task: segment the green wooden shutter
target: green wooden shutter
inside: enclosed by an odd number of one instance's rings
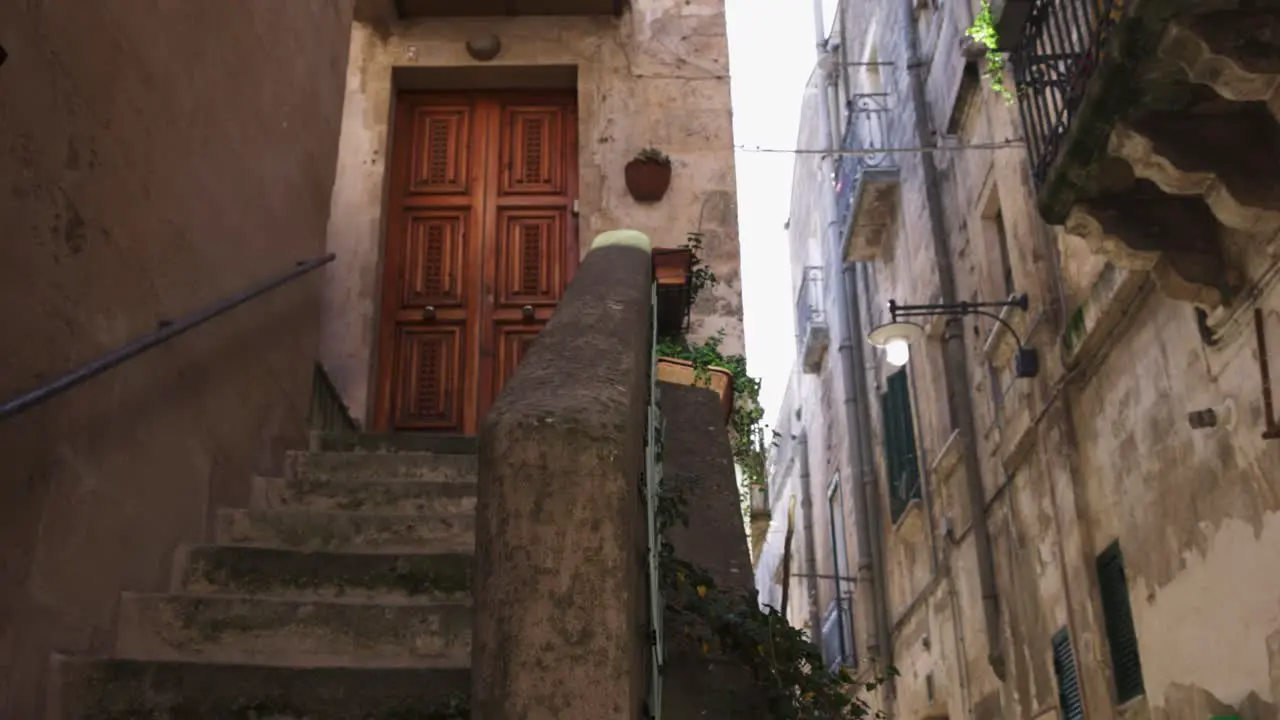
[[[882,405],[890,502],[891,518],[896,522],[910,501],[921,497],[920,478],[916,452],[910,395],[906,369],[895,372],[888,377],[886,391],[882,396]]]
[[[1059,691],[1060,715],[1061,720],[1084,720],[1085,716],[1083,702],[1068,630],[1064,627],[1053,636],[1052,643],[1054,670],[1057,678]]]
[[[900,467],[900,442],[897,436],[897,424],[894,420],[895,409],[891,393],[887,390],[881,396],[884,441],[885,445],[885,464],[891,517],[895,522],[901,511],[897,497],[897,488],[899,483]]]
[[[1117,703],[1124,703],[1145,693],[1138,643],[1134,628],[1122,554],[1118,541],[1111,544],[1097,559],[1097,570],[1105,627],[1112,663]]]

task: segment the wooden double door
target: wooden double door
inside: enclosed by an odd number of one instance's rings
[[[574,94],[492,92],[462,94],[404,93],[399,96],[393,130],[388,223],[383,260],[376,417],[378,430],[472,435],[560,299],[579,259],[574,208],[577,174],[576,102]]]

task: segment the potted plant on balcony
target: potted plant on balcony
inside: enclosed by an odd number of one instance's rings
[[[725,355],[721,351],[724,335],[723,330],[701,343],[681,338],[661,339],[658,348],[658,380],[686,386],[705,387],[718,393],[728,428],[735,462],[742,470],[744,485],[742,489],[745,497],[752,486],[764,487],[767,481],[765,470],[766,453],[762,409],[759,404],[760,381],[747,373],[746,358],[740,355]]]
[[[741,355],[726,355],[720,350],[725,336],[723,329],[703,342],[690,341],[685,335],[684,317],[701,292],[715,286],[719,280],[701,258],[703,235],[698,232],[689,232],[685,244],[676,249],[684,260],[671,262],[669,273],[683,272],[687,280],[684,302],[676,306],[680,314],[676,323],[663,322],[663,296],[659,295],[658,320],[657,377],[659,381],[714,390],[719,395],[729,433],[735,463],[742,471],[740,492],[745,515],[748,507],[751,487],[766,487],[766,445],[764,436],[763,411],[759,404],[760,381],[747,374],[746,359]],[[660,276],[659,263],[666,263],[655,258],[655,278]]]
[[[671,159],[659,149],[650,147],[640,151],[624,168],[624,179],[629,192],[638,203],[656,203],[662,199],[669,187],[672,173]]]

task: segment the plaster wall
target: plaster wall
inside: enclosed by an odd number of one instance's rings
[[[8,401],[155,330],[159,321],[181,318],[321,255],[336,154],[353,0],[312,3],[224,0],[218,3],[50,2],[0,2],[0,25],[8,58],[0,70],[0,253],[0,397]],[[157,592],[166,589],[175,545],[206,540],[214,507],[246,504],[251,473],[268,471],[276,451],[304,440],[312,370],[318,344],[320,271],[240,307],[23,414],[0,421],[0,454],[6,461],[0,488],[0,718],[40,718],[49,652],[107,653],[120,591]]]
[[[1007,668],[1003,682],[987,667],[983,618],[963,470],[926,473],[937,505],[934,521],[954,530],[938,547],[958,599],[958,652],[942,660],[966,666],[943,674],[968,685],[950,693],[951,715],[1036,717],[1055,709],[1057,700],[1049,639],[1062,626],[1070,629],[1091,717],[1114,717],[1109,660],[1093,566],[1097,553],[1118,537],[1124,551],[1148,694],[1119,712],[1127,716],[1191,717],[1187,692],[1203,692],[1237,708],[1253,693],[1262,708],[1275,701],[1272,670],[1280,592],[1265,569],[1276,555],[1277,449],[1265,441],[1251,318],[1245,317],[1211,349],[1201,342],[1190,306],[1147,291],[1127,310],[1128,319],[1085,366],[1067,379],[1060,339],[1068,314],[1087,302],[1106,265],[1081,242],[1042,225],[1033,205],[1025,154],[1012,151],[937,153],[948,251],[956,272],[958,300],[998,299],[1005,295],[999,248],[989,229],[991,208],[998,207],[1004,220],[1014,289],[1029,294],[1031,309],[1008,318],[1027,343],[1041,350],[1042,373],[1035,380],[1009,378],[1010,339],[982,320],[965,322],[973,404],[995,566]],[[892,297],[904,302],[933,300],[932,247],[915,245],[929,234],[917,159],[902,157],[901,228],[890,251],[876,263],[878,305]],[[960,145],[1002,141],[1018,133],[1015,112],[986,89],[958,92],[952,108],[939,107],[949,83],[944,41],[930,61],[926,110],[937,124],[945,119]],[[949,434],[937,339],[925,342],[910,363],[919,422],[917,441],[927,468],[947,450]],[[896,614],[922,588],[920,561],[928,534],[911,535],[904,521],[886,536],[889,602]],[[912,639],[921,621],[907,617],[897,630],[895,662],[902,674],[896,703],[903,713],[923,707],[919,678],[937,659]],[[1228,418],[1216,429],[1191,431],[1185,413],[1209,406]],[[1279,328],[1276,290],[1267,290],[1257,300]],[[895,33],[878,37],[881,57],[903,57],[892,47]],[[915,612],[936,617],[941,603],[929,593]],[[894,126],[908,129],[912,108],[903,107]],[[1253,257],[1265,259],[1266,238],[1254,238]],[[881,14],[872,26],[891,29],[895,14]],[[906,147],[913,138],[893,134]]]
[[[1070,631],[1090,717],[1190,717],[1219,701],[1249,717],[1272,717],[1277,696],[1280,596],[1272,570],[1277,556],[1280,441],[1265,441],[1251,307],[1265,308],[1274,359],[1280,351],[1280,291],[1273,288],[1274,239],[1231,237],[1255,284],[1234,320],[1226,310],[1212,316],[1221,339],[1211,347],[1202,342],[1191,307],[1150,291],[1151,279],[1124,280],[1139,289],[1110,310],[1120,325],[1085,355],[1072,356],[1063,339],[1071,314],[1101,302],[1097,286],[1117,274],[1081,240],[1044,225],[1035,208],[1025,152],[1014,149],[935,152],[948,259],[955,269],[957,300],[996,300],[1008,293],[993,216],[997,208],[1004,224],[1013,290],[1029,294],[1030,309],[1007,316],[1025,343],[1039,350],[1042,369],[1037,379],[1014,379],[1009,369],[1015,343],[989,320],[970,318],[963,323],[988,529],[991,535],[1005,666],[1002,679],[990,667],[974,540],[963,466],[948,414],[938,326],[913,350],[910,371],[918,449],[933,508],[916,503],[895,526],[889,523],[887,502],[881,503],[887,596],[898,678],[894,705],[902,717],[1049,717],[1058,710],[1050,638],[1062,627]],[[895,2],[843,4],[843,49],[849,62],[893,62],[873,77],[866,67],[849,71],[852,92],[884,88],[895,102],[889,145],[916,146],[915,113],[924,113],[944,144],[1000,143],[1021,134],[1015,110],[981,84],[966,83],[963,59],[952,48],[972,19],[977,3],[913,4],[925,68],[925,105],[913,105],[906,80],[901,7]],[[872,263],[863,324],[885,322],[884,303],[938,301],[939,286],[920,153],[902,153],[898,223],[883,254]],[[1094,564],[1098,553],[1118,537],[1124,550],[1147,697],[1116,709]],[[881,497],[885,499],[882,420],[873,403],[872,422]],[[1200,408],[1215,408],[1220,426],[1193,432],[1185,415]],[[868,389],[879,394],[889,368],[873,353],[866,368]],[[823,412],[839,407],[837,386],[821,384],[811,402]],[[930,570],[931,542],[940,561],[937,576]]]
[[[371,408],[370,379],[374,372],[387,161],[390,148],[389,121],[397,88],[486,83],[491,87],[526,87],[553,68],[566,69],[579,97],[579,248],[586,253],[589,239],[601,231],[626,226],[646,232],[657,246],[677,246],[694,230],[704,234],[704,259],[720,280],[716,290],[702,294],[693,312],[691,338],[704,338],[724,329],[726,352],[744,350],[728,61],[723,0],[634,0],[622,18],[525,17],[357,23],[353,31],[337,174],[326,246],[339,256],[325,290],[321,356],[357,419],[363,420]],[[660,203],[645,206],[632,201],[623,184],[623,166],[643,147],[658,147],[671,157],[674,168],[671,188]],[[494,60],[481,64],[464,50],[467,38],[492,33],[499,37],[504,48]]]
[[[1133,321],[1077,398],[1075,420],[1082,451],[1083,501],[1090,510],[1089,540],[1097,550],[1118,538],[1124,552],[1135,621],[1141,649],[1147,696],[1153,708],[1169,706],[1166,696],[1174,684],[1199,686],[1229,705],[1237,705],[1252,692],[1273,703],[1278,701],[1272,681],[1274,647],[1269,655],[1268,638],[1280,633],[1280,579],[1274,571],[1280,540],[1280,441],[1261,439],[1265,421],[1259,389],[1258,351],[1250,312],[1244,313],[1248,321],[1212,349],[1201,342],[1192,314],[1186,305],[1153,293],[1132,309]],[[1273,285],[1257,301],[1266,313],[1272,358],[1280,344],[1280,293]],[[1218,427],[1196,431],[1188,427],[1186,413],[1212,407],[1223,419]]]

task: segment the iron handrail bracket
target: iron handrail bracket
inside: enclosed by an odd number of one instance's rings
[[[1255,308],[1254,312],[1258,354],[1261,378],[1261,391],[1264,408],[1264,418],[1265,428],[1261,438],[1267,440],[1280,439],[1280,424],[1275,417],[1265,327],[1265,314],[1261,308]]]
[[[665,602],[662,592],[661,576],[663,529],[658,517],[662,482],[662,443],[665,430],[665,424],[660,405],[660,392],[657,375],[658,343],[657,284],[653,283],[651,291],[651,334],[648,403],[645,431],[645,464],[643,480],[648,542],[647,559],[650,634],[649,720],[662,720],[663,676],[665,664],[664,612]]]
[[[323,256],[299,262],[291,269],[253,287],[173,322],[162,322],[159,329],[76,369],[36,389],[8,401],[0,406],[0,419],[10,417],[63,393],[189,330],[333,261],[337,255],[330,253]]]

